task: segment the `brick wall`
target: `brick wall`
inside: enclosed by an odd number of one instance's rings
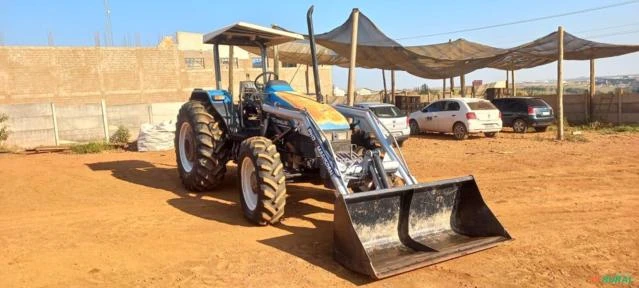
[[[213,57],[211,53],[195,51],[180,51],[176,49],[146,48],[78,47],[0,47],[0,104],[45,103],[96,103],[105,98],[109,105],[185,101],[193,88],[214,88]],[[306,92],[306,66],[280,68],[280,78],[289,81],[297,91]],[[262,70],[258,68],[253,68],[250,60],[239,60],[234,73],[234,86],[237,92],[239,81],[248,79],[253,80]],[[322,88],[325,94],[332,93],[332,69],[328,66],[320,67],[320,76],[322,80]],[[196,58],[203,59],[203,67],[187,67],[186,58]],[[225,90],[228,86],[228,65],[222,65],[222,85]],[[310,92],[314,91],[312,71],[309,75]],[[270,61],[270,68],[274,64]]]

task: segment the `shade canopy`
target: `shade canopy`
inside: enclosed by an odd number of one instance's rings
[[[210,44],[230,45],[241,46],[253,46],[257,47],[262,46],[272,46],[296,40],[301,40],[305,38],[300,34],[270,28],[243,22],[238,22],[236,23],[204,35],[203,39],[203,43]]]
[[[309,40],[296,40],[296,41],[284,43],[285,44],[278,45],[278,52],[280,61],[288,63],[312,65],[312,63]],[[349,62],[347,58],[341,56],[332,50],[320,45],[316,45],[316,53],[319,65],[335,65],[347,67]],[[260,48],[253,46],[242,46],[241,48],[246,50],[251,53],[259,55],[260,53]],[[267,51],[267,55],[272,58],[274,57],[274,51],[271,46]]]
[[[403,46],[383,33],[367,16],[360,12],[358,23],[358,35],[356,67],[374,68],[405,71],[416,76],[433,79],[454,77],[483,68],[493,68],[505,70],[514,70],[534,67],[557,61],[558,55],[557,31],[531,42],[511,48],[497,48],[462,39],[436,44],[416,46]],[[320,64],[347,66],[350,55],[353,16],[351,15],[343,24],[328,32],[316,35],[316,42],[324,47],[318,48],[318,59]],[[564,33],[564,60],[585,60],[617,56],[639,51],[639,45],[619,45],[596,42],[580,38],[568,33]],[[289,63],[310,64],[310,51],[307,41],[296,41],[279,46],[280,60]]]

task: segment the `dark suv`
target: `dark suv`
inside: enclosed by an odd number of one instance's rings
[[[554,119],[554,114],[550,105],[540,98],[524,97],[514,97],[512,98],[503,98],[495,99],[491,101],[501,112],[502,115],[503,127],[512,127],[515,132],[520,133],[525,133],[530,125],[538,132],[542,132],[546,131],[547,127],[553,123]]]

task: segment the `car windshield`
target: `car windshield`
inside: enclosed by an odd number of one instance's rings
[[[549,106],[546,102],[541,99],[533,98],[531,99],[527,99],[527,104],[531,106],[540,107],[545,107]]]
[[[488,101],[476,101],[472,102],[467,102],[468,105],[471,110],[495,110],[497,109],[493,104]]]
[[[397,107],[393,106],[379,106],[377,107],[373,107],[369,108],[378,116],[376,117],[385,118],[392,118],[401,117],[405,116],[404,113],[400,111]]]

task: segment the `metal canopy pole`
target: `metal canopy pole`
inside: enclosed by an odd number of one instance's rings
[[[278,49],[278,45],[274,45],[273,48],[273,54],[274,66],[273,70],[275,74],[279,77],[280,67],[279,53]],[[274,24],[273,23],[272,28],[276,28],[278,26]]]
[[[219,55],[219,44],[214,44],[214,62],[216,90],[220,90],[222,85],[221,80],[220,58]]]
[[[230,95],[234,95],[234,88],[233,90],[234,84],[234,70],[235,66],[234,55],[234,46],[230,45],[229,46],[229,64],[228,74],[229,72],[228,81],[228,90]]]
[[[559,113],[557,121],[558,121],[557,140],[564,140],[564,118],[563,95],[563,67],[564,45],[564,31],[562,26],[558,26],[558,51],[557,74],[557,78],[558,110]]]
[[[358,31],[358,26],[359,10],[356,8],[352,10],[352,26],[350,60],[348,79],[348,105],[352,107],[354,103],[355,77],[356,53],[357,49]]]

